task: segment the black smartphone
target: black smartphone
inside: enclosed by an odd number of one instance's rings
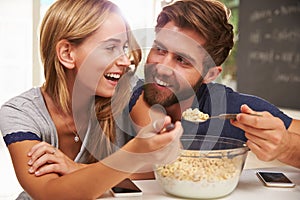
[[[295,187],[295,184],[286,176],[283,173],[279,172],[257,172],[257,175],[260,179],[265,185],[265,186],[272,187]]]
[[[142,194],[142,192],[140,188],[136,185],[128,178],[125,179],[115,186],[110,189],[112,190],[110,190],[114,197],[139,196],[143,195]]]

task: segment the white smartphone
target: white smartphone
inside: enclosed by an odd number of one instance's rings
[[[272,187],[295,187],[295,184],[286,176],[283,173],[279,172],[257,172],[257,175],[260,179],[265,185],[265,186]]]
[[[111,188],[111,192],[114,197],[120,197],[137,196],[141,196],[142,194],[142,193],[141,189],[137,186],[128,178],[125,179],[115,186]]]

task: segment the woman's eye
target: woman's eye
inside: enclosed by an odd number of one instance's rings
[[[114,51],[116,47],[117,46],[110,46],[105,48],[107,49],[106,50],[110,51]]]
[[[124,54],[128,55],[129,53],[129,47],[130,46],[127,45],[123,46],[123,50]]]

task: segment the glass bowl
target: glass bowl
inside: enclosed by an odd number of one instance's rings
[[[177,160],[171,163],[162,165],[155,165],[154,168],[155,177],[163,189],[166,193],[180,197],[189,198],[205,199],[212,198],[217,198],[225,196],[231,193],[237,186],[239,178],[244,166],[248,151],[249,150],[244,141],[229,138],[212,136],[192,135],[183,135],[181,138],[182,146],[182,150]]]

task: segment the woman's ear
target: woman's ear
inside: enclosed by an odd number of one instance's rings
[[[56,50],[57,56],[62,65],[69,69],[73,69],[75,66],[75,61],[73,55],[72,49],[73,47],[69,41],[65,40],[62,40],[58,42],[56,46]]]
[[[217,66],[210,68],[204,78],[203,83],[207,84],[215,80],[219,75],[222,71],[222,67],[220,66]]]

